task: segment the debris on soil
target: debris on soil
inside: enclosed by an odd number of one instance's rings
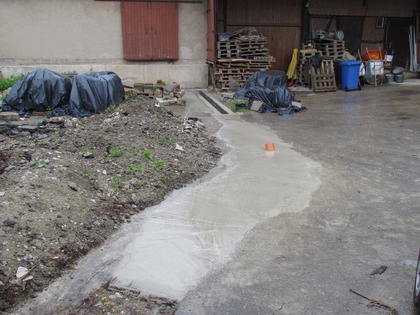
[[[381,266],[377,268],[370,273],[370,275],[380,275],[384,273],[388,268],[389,267],[382,265],[384,266]]]
[[[154,297],[142,297],[139,292],[129,291],[113,291],[102,288],[97,291],[84,300],[81,306],[65,310],[60,310],[60,314],[71,315],[81,315],[104,314],[125,314],[130,315],[153,314],[174,315],[178,307],[178,302],[164,298]]]
[[[374,307],[381,308],[387,310],[389,315],[398,315],[398,311],[396,309],[381,302],[370,298],[359,293],[351,289],[349,289],[349,291],[369,301],[368,307]]]
[[[34,297],[90,250],[100,244],[122,224],[130,221],[130,216],[160,202],[169,192],[182,187],[203,175],[216,165],[220,157],[221,150],[216,147],[216,138],[206,135],[205,126],[200,120],[179,118],[164,107],[156,107],[154,101],[141,96],[132,96],[119,106],[108,110],[101,114],[85,118],[33,116],[16,122],[0,122],[0,311],[9,311],[16,305]],[[99,293],[96,303],[102,302],[102,309],[106,310],[110,296],[104,301]],[[19,269],[28,273],[17,282],[16,273]],[[126,314],[142,314],[134,311]],[[121,304],[126,299],[122,295]],[[112,301],[117,304],[117,298]]]

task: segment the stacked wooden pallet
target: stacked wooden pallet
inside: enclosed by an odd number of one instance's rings
[[[239,43],[236,39],[232,41],[222,42],[217,42],[217,53],[218,59],[223,58],[232,58],[239,57],[240,55],[239,50],[240,48]]]
[[[316,47],[322,54],[322,56],[326,57],[330,57],[334,59],[339,59],[343,58],[345,51],[345,43],[344,41],[334,40],[330,40],[332,41],[320,42],[316,43]]]
[[[321,64],[319,68],[311,67],[311,84],[313,88],[314,92],[332,91],[336,91],[336,82],[334,70],[334,63],[333,59],[324,59]]]
[[[244,57],[267,56],[269,51],[268,50],[265,46],[267,43],[267,39],[264,37],[258,37],[240,36],[238,41],[240,49],[239,50],[239,56]]]
[[[269,70],[272,66],[275,61],[274,57],[270,56],[263,57],[255,57],[252,59],[245,58],[227,59],[220,59],[218,60],[215,72],[216,84],[218,88],[223,91],[228,91],[233,90],[238,86],[232,86],[232,82],[238,83],[240,87],[251,75],[257,71],[262,70]]]
[[[230,41],[217,43],[217,53],[218,59],[214,71],[216,86],[223,91],[230,91],[235,90],[242,86],[249,76],[260,70],[269,70],[275,61],[274,57],[269,55],[269,51],[265,46],[267,42],[266,38],[262,36],[250,36],[242,35]]]
[[[310,81],[310,70],[308,66],[308,62],[309,60],[312,56],[321,55],[321,52],[315,49],[310,49],[308,50],[300,50],[298,56],[297,73],[297,77],[296,84],[299,84],[303,86],[309,86],[311,82]]]

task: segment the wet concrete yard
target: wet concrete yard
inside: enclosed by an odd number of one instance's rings
[[[223,268],[209,276],[183,300],[178,314],[387,314],[387,310],[367,307],[368,301],[350,292],[351,289],[397,309],[400,314],[413,314],[412,297],[416,261],[420,245],[420,169],[419,164],[420,150],[419,131],[420,87],[418,79],[400,85],[395,83],[378,87],[368,86],[360,91],[324,93],[297,93],[309,111],[288,118],[278,117],[274,114],[248,113],[242,117],[247,121],[269,126],[287,143],[304,156],[322,165],[321,186],[312,196],[309,207],[300,212],[281,214],[256,226],[238,246],[231,260]],[[383,264],[389,267],[383,275],[369,275],[372,271]]]

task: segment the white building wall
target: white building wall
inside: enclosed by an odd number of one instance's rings
[[[75,71],[79,73],[107,70],[116,72],[126,83],[142,82],[153,83],[158,80],[181,83],[185,88],[205,87],[207,83],[207,66],[205,62],[207,51],[207,34],[206,1],[200,4],[179,4],[179,60],[174,62],[129,62],[123,60],[123,48],[120,3],[89,0],[2,0],[0,4],[0,70],[5,77],[28,72],[41,67],[60,72],[70,72]]]

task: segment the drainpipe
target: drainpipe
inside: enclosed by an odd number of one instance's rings
[[[302,4],[301,21],[301,28],[300,41],[301,43],[306,41],[310,39],[310,20],[309,9],[310,1],[308,0],[302,0]]]

